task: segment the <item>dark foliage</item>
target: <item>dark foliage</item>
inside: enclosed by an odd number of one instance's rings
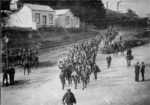
[[[16,28],[3,28],[2,33],[2,37],[4,37],[7,33],[7,37],[9,38],[8,46],[11,47],[22,47],[22,46],[26,47],[34,44],[37,43],[38,40],[39,38],[40,40],[40,36],[38,36],[37,31],[36,31],[29,29],[14,27]],[[33,40],[37,40],[36,42],[31,41]]]

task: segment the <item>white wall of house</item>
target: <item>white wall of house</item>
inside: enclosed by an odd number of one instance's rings
[[[65,16],[65,20],[64,18],[65,24],[65,28],[70,28],[74,25],[72,25],[73,23],[71,21],[72,18],[73,20],[74,16],[69,10],[64,16]]]
[[[61,16],[56,16],[55,19],[55,23],[56,27],[65,27],[65,22],[66,24],[65,20],[65,16],[63,15]]]
[[[56,16],[55,18],[55,22],[57,27],[71,28],[79,28],[80,24],[80,22],[79,18],[74,16],[70,11],[66,12],[65,14]]]
[[[78,28],[80,27],[80,19],[78,17],[74,17],[76,18],[76,23],[75,27]]]
[[[28,6],[24,5],[21,9],[21,10],[11,15],[10,16],[6,23],[5,27],[18,27],[29,28],[36,29],[43,26],[54,26],[55,24],[55,11],[50,11],[34,10],[30,9]],[[40,17],[39,20],[41,22],[37,23],[36,20],[35,14],[39,14]],[[46,20],[44,23],[43,21],[43,17],[47,19]],[[51,15],[51,20],[50,18]]]
[[[32,19],[32,12],[30,8],[28,8],[25,4],[22,9],[18,12],[11,15],[10,16],[8,20],[7,19],[6,27],[20,27],[29,28],[33,28],[34,30],[35,26],[33,26]]]
[[[32,18],[33,22],[36,22],[36,14],[39,14],[40,15],[39,22],[39,24],[37,21],[36,25],[37,27],[46,26],[54,26],[55,24],[55,12],[53,11],[37,11],[33,10],[32,13]],[[43,17],[47,18],[46,19],[45,23],[44,21],[44,18]]]

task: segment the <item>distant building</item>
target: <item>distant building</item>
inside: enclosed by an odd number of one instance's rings
[[[74,16],[73,12],[69,9],[61,9],[59,10],[55,10],[56,14],[55,17],[55,21],[56,27],[73,28],[79,28],[80,26],[80,19],[78,17]]]
[[[150,14],[148,14],[148,20],[150,20]]]
[[[147,19],[148,26],[147,31],[150,31],[150,14],[148,14],[148,21]]]
[[[55,24],[55,12],[51,7],[43,5],[32,4],[28,4],[26,3],[22,5],[17,11],[12,13],[9,17],[9,18],[6,23],[5,27],[18,27],[29,28],[36,29],[40,27],[47,26],[45,27],[54,26]]]

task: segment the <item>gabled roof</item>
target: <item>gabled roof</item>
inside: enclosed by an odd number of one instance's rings
[[[76,16],[75,16],[74,17],[78,19],[80,18]]]
[[[55,11],[49,6],[45,5],[33,4],[29,4],[25,3],[24,5],[28,6],[30,9],[35,10],[50,11]]]
[[[12,15],[19,12],[25,5],[31,9],[32,10],[36,10],[39,11],[37,10],[42,11],[40,10],[45,11],[51,11],[55,12],[51,7],[44,5],[32,4],[24,3],[19,9],[11,14]]]
[[[70,11],[72,15],[73,15],[73,14],[70,9],[62,9],[58,10],[55,10],[55,14],[58,15],[64,15],[65,14],[69,11]]]

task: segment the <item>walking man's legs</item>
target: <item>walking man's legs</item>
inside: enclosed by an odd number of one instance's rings
[[[94,74],[95,80],[97,80],[97,73],[95,71]]]
[[[25,67],[24,70],[24,74],[25,76],[26,69]]]
[[[139,73],[137,73],[137,81],[139,81]]]
[[[135,72],[135,81],[137,81],[137,77]]]
[[[145,80],[144,75],[144,73],[141,73],[142,77],[142,81],[144,81]]]
[[[107,62],[108,69],[110,66],[110,62]]]
[[[135,73],[135,81],[137,81],[138,83],[139,79],[139,73]]]
[[[27,68],[28,75],[29,75],[30,69],[31,68]]]

